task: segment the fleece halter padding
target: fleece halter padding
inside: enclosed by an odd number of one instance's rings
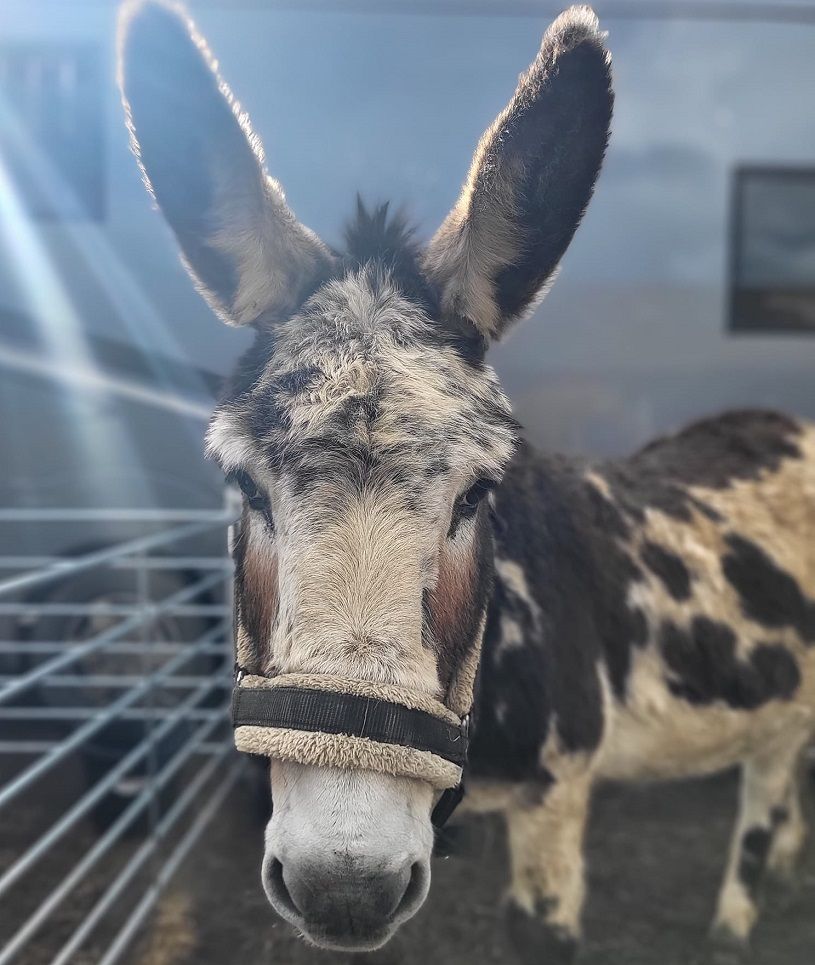
[[[462,719],[433,697],[389,685],[328,675],[287,673],[272,677],[241,674],[233,696],[233,723],[237,748],[245,752],[307,764],[367,770],[424,780],[442,791],[460,785],[468,747],[468,718]]]

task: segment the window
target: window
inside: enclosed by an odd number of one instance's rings
[[[815,168],[769,168],[752,167],[736,170],[733,199],[733,215],[730,328],[736,331],[777,332],[815,332]]]
[[[40,218],[103,218],[105,205],[105,173],[103,143],[103,88],[98,51],[89,45],[15,45],[0,46],[0,183],[15,191],[16,199],[30,215]]]

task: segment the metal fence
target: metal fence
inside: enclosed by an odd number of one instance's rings
[[[38,552],[0,555],[0,755],[0,963],[119,962],[166,885],[237,779],[241,763],[232,752],[227,710],[231,676],[231,575],[225,533],[233,513],[229,505],[222,511],[1,510],[0,527],[52,528],[62,536],[67,526],[108,525],[117,539],[74,556]]]

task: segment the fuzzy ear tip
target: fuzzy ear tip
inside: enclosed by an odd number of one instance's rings
[[[592,7],[586,4],[575,4],[564,10],[552,23],[552,28],[558,28],[558,32],[567,27],[572,29],[582,28],[587,32],[599,32],[599,21],[596,13]]]
[[[544,43],[550,43],[555,42],[569,49],[574,47],[583,42],[590,42],[602,48],[606,33],[600,29],[599,21],[597,15],[590,5],[573,5],[561,13],[551,24],[546,32]]]
[[[149,91],[151,97],[171,73],[177,77],[188,71],[190,91],[194,91],[196,82],[200,83],[213,73],[217,73],[217,65],[203,37],[199,34],[184,5],[176,0],[126,0],[119,8],[117,31],[117,74],[119,85],[126,99],[136,92],[136,88]]]
[[[124,0],[119,9],[118,16],[118,34],[120,52],[125,45],[138,44],[150,45],[163,35],[181,30],[188,34],[191,24],[187,12],[183,5],[173,0]]]

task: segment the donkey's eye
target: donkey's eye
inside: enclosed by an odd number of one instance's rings
[[[229,480],[239,486],[251,508],[264,514],[271,524],[271,512],[268,501],[251,476],[242,469],[230,475]]]
[[[475,514],[480,504],[483,499],[493,487],[491,483],[487,480],[479,480],[459,497],[456,504],[456,514],[460,517],[471,516]]]

